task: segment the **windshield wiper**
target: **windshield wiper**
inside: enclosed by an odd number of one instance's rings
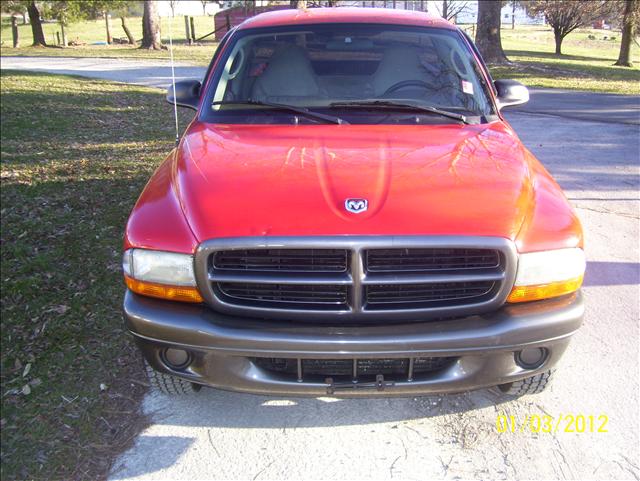
[[[243,105],[260,106],[297,113],[303,116],[314,119],[323,121],[328,123],[343,124],[348,124],[350,123],[336,116],[322,114],[322,113],[312,111],[304,107],[300,107],[284,104],[260,101],[251,99],[244,101],[220,101],[212,102],[211,106],[218,105]]]
[[[359,101],[335,102],[330,104],[330,108],[346,108],[369,107],[385,109],[390,109],[397,108],[416,111],[438,115],[456,120],[466,124],[470,123],[464,115],[456,113],[430,106],[426,106],[389,100],[357,100]]]

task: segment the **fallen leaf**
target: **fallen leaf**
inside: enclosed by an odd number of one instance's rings
[[[32,364],[31,363],[27,363],[23,371],[22,377],[26,377],[29,373],[31,369]]]
[[[31,392],[31,386],[30,388],[29,384],[25,384],[22,388],[22,394],[25,395],[25,396],[30,394]]]
[[[63,305],[56,305],[46,311],[47,312],[55,312],[62,315],[63,314],[67,312],[70,309],[69,306]]]

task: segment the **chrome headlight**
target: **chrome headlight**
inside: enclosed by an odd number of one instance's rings
[[[562,249],[520,254],[516,279],[512,290],[508,298],[508,302],[524,302],[555,297],[573,292],[580,288],[586,267],[586,261],[583,249],[579,248]]]
[[[191,302],[202,302],[202,298],[196,288],[196,281],[193,266],[193,255],[141,249],[128,249],[123,256],[123,269],[127,286],[133,291],[140,294],[154,297]]]

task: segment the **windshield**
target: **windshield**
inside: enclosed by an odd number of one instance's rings
[[[458,116],[477,124],[494,113],[484,78],[471,52],[457,31],[437,28],[347,23],[296,26],[238,31],[232,38],[216,68],[205,99],[204,121],[220,123],[318,123],[323,118],[309,114],[320,113],[346,123],[455,123]],[[287,109],[282,106],[291,106],[297,109]]]

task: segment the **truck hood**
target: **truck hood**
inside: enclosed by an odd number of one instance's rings
[[[197,241],[219,237],[277,235],[486,235],[515,239],[531,204],[532,184],[526,152],[516,135],[502,122],[479,125],[410,126],[332,125],[289,126],[251,125],[213,125],[194,122],[184,137],[175,157],[174,184],[183,211]],[[368,210],[355,214],[345,210],[345,199],[368,199]]]

